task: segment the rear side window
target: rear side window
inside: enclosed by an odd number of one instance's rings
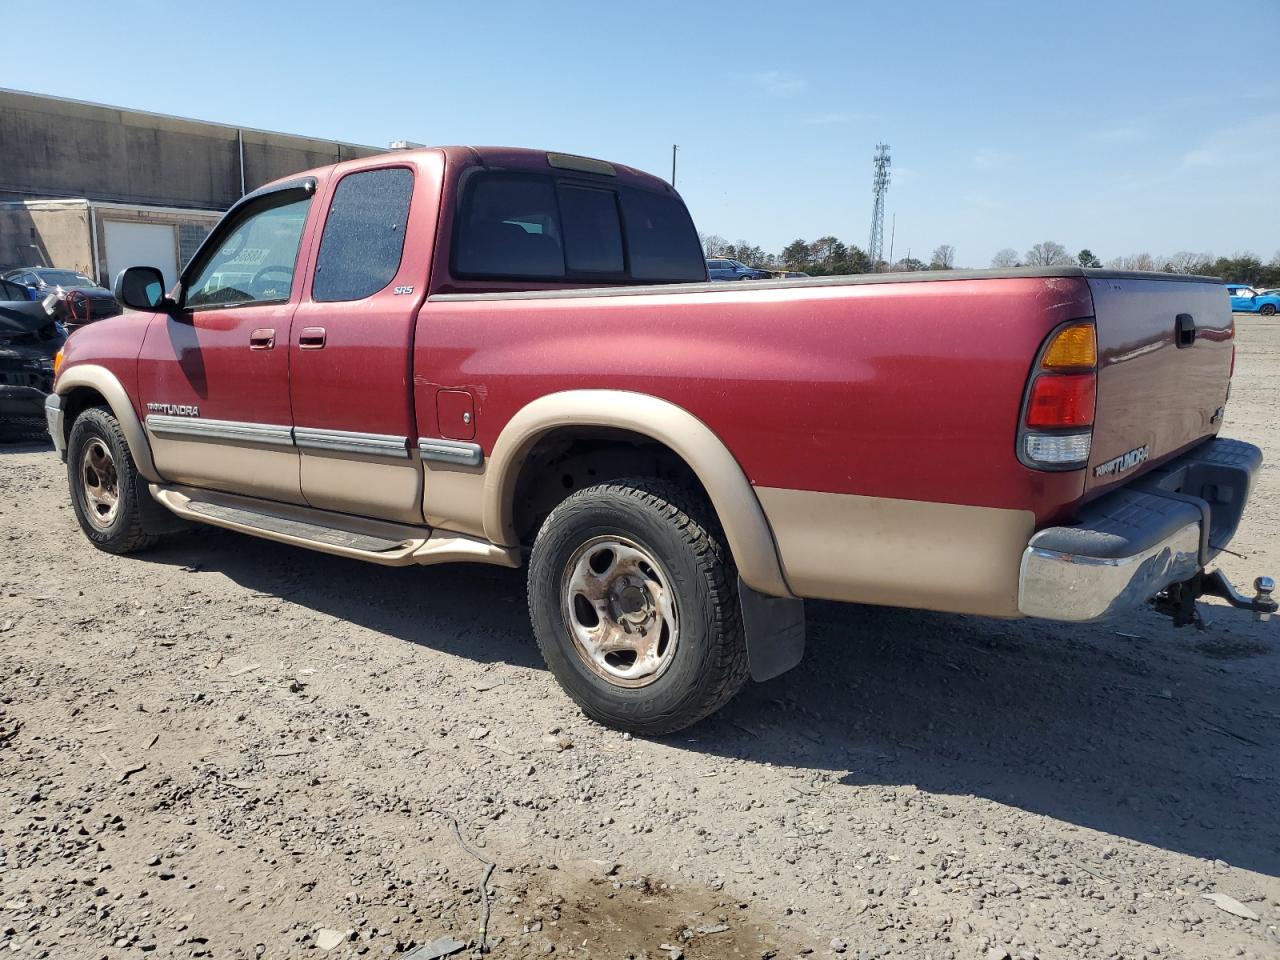
[[[475,177],[468,185],[461,214],[461,228],[454,251],[456,274],[472,276],[547,279],[561,279],[566,275],[554,181],[547,177],[496,175]]]
[[[677,198],[629,187],[567,181],[544,175],[484,172],[473,175],[465,185],[453,249],[453,273],[459,277],[516,280],[622,281],[666,282],[706,280],[706,266],[693,223]]]
[[[322,235],[312,292],[313,300],[320,302],[350,301],[363,299],[385,288],[399,270],[413,185],[413,174],[409,169],[396,167],[358,172],[345,176],[336,188]]]

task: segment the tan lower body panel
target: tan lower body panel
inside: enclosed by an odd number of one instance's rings
[[[483,465],[474,467],[448,464],[424,460],[425,478],[421,511],[429,525],[484,538],[485,532],[483,523],[485,470]]]
[[[152,458],[159,474],[169,482],[217,489],[277,501],[304,504],[301,489],[298,451],[292,447],[247,445],[202,438],[189,440],[157,437],[148,429]]]
[[[1034,513],[1024,511],[762,487],[754,488],[772,529],[788,584],[801,597],[1018,618],[1019,564],[1034,529]]]
[[[340,454],[304,449],[299,452],[301,483],[307,502],[319,509],[358,514],[407,523],[422,523],[421,476],[417,457],[391,458],[345,453]]]

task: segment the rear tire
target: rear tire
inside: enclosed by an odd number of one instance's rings
[[[150,495],[138,473],[119,423],[108,409],[95,407],[84,411],[75,421],[70,432],[67,455],[68,479],[73,507],[84,535],[99,549],[116,554],[137,552],[156,544],[158,537],[146,532],[138,498]]]
[[[1261,307],[1259,311],[1262,316],[1274,316],[1278,310],[1274,304],[1266,304]]]
[[[648,478],[632,478],[586,488],[568,497],[547,518],[536,538],[529,566],[530,618],[543,659],[564,690],[590,718],[613,728],[649,736],[679,731],[716,711],[736,694],[748,677],[735,567],[708,503],[682,486]]]

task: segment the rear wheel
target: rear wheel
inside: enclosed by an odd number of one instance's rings
[[[588,488],[571,495],[548,516],[535,541],[529,569],[529,605],[535,636],[546,663],[566,692],[592,719],[620,730],[651,735],[673,732],[696,722],[725,704],[746,683],[747,667],[734,565],[708,504],[682,487],[650,479],[628,479]]]
[[[1260,307],[1260,314],[1264,316],[1272,316],[1276,314],[1277,310],[1276,305],[1272,304],[1266,304]]]
[[[152,546],[158,538],[145,532],[138,496],[150,496],[144,488],[118,422],[108,410],[97,407],[84,411],[73,424],[68,441],[67,467],[71,498],[82,531],[95,546],[108,552],[121,554],[134,552]]]

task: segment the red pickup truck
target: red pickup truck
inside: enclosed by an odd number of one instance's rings
[[[134,266],[116,277],[115,294],[130,312],[76,331],[65,347],[46,414],[82,530],[98,548],[124,554],[194,521],[385,565],[471,561],[527,568],[532,629],[552,673],[592,718],[628,730],[660,734],[699,720],[728,700],[750,676],[763,680],[794,666],[804,649],[803,597],[997,616],[1089,621],[1152,599],[1181,621],[1194,617],[1196,597],[1214,592],[1265,617],[1276,609],[1264,577],[1250,599],[1205,569],[1239,524],[1261,456],[1256,447],[1218,437],[1234,359],[1232,315],[1216,279],[1051,268],[710,284],[691,217],[671,185],[625,166],[551,152],[450,147],[389,154],[312,171],[249,193],[228,212],[166,294],[158,271]]]

